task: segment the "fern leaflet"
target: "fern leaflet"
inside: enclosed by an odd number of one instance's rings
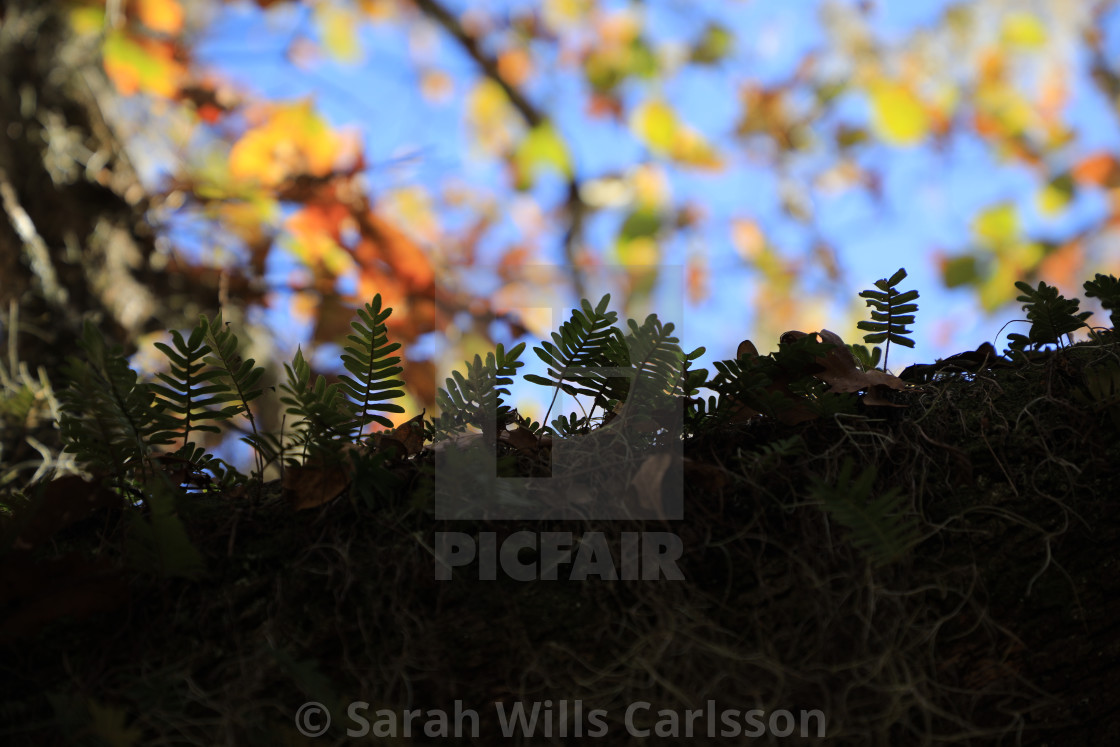
[[[914,348],[914,341],[907,336],[913,333],[905,326],[913,323],[915,318],[913,313],[919,310],[917,304],[913,303],[920,295],[916,290],[900,292],[895,286],[907,276],[905,269],[901,268],[888,279],[879,279],[874,283],[879,290],[866,290],[859,293],[860,297],[866,299],[866,305],[872,308],[871,321],[859,321],[857,328],[869,332],[864,337],[865,342],[871,344],[886,342],[883,358],[883,366],[885,371],[889,355],[889,347],[892,342],[910,348]]]
[[[1092,281],[1085,281],[1084,286],[1087,297],[1099,299],[1102,307],[1110,312],[1110,319],[1114,330],[1120,322],[1120,280],[1111,275],[1104,275],[1098,273]]]
[[[317,376],[313,383],[310,365],[303,356],[301,348],[297,348],[296,354],[291,364],[284,364],[288,380],[280,387],[285,394],[281,396],[281,402],[287,406],[286,411],[297,419],[295,426],[297,433],[295,444],[303,447],[303,456],[322,457],[336,452],[336,442],[351,429],[355,405],[349,402],[343,394],[340,383],[328,384],[324,376]]]
[[[1070,336],[1072,332],[1086,325],[1085,321],[1092,313],[1088,311],[1078,312],[1080,303],[1079,299],[1067,299],[1059,293],[1057,288],[1040,281],[1037,289],[1022,281],[1017,281],[1014,285],[1024,293],[1016,298],[1024,303],[1023,307],[1032,325],[1027,335],[1013,333],[1008,335],[1010,352],[1014,354],[1022,354],[1028,347],[1037,348],[1046,344],[1061,344],[1061,337]]]
[[[150,385],[139,381],[136,372],[131,369],[120,347],[108,345],[97,329],[88,320],[84,327],[81,344],[87,359],[70,357],[63,371],[70,384],[59,394],[62,406],[60,429],[67,450],[88,466],[114,473],[122,484],[129,469],[146,470],[151,446],[170,444],[173,439],[169,434],[172,418],[154,406],[155,395]]]
[[[159,408],[177,417],[175,428],[163,434],[171,439],[182,438],[183,446],[189,444],[192,431],[218,433],[221,429],[213,423],[230,417],[231,413],[226,409],[212,410],[227,400],[228,390],[223,382],[212,383],[223,375],[220,370],[208,367],[204,359],[211,351],[204,341],[206,329],[201,321],[186,339],[178,330],[170,331],[174,348],[160,341],[154,344],[164,354],[170,363],[170,373],[158,372],[157,377],[163,384],[152,384]]]
[[[438,430],[447,431],[468,426],[478,427],[488,437],[494,433],[498,423],[506,423],[512,410],[504,402],[501,395],[509,396],[508,386],[512,383],[512,377],[524,363],[518,359],[525,348],[525,343],[520,343],[507,351],[499,342],[495,352],[487,354],[485,361],[477,354],[472,362],[466,362],[466,374],[453,370],[451,378],[446,379],[446,387],[437,391],[437,403],[441,409],[441,418]]]
[[[356,432],[353,440],[359,439],[363,427],[372,421],[388,428],[394,424],[380,412],[404,413],[404,407],[384,401],[404,396],[402,381],[392,378],[402,372],[400,357],[386,357],[400,348],[400,343],[389,343],[385,323],[392,309],[381,310],[381,298],[379,294],[374,297],[373,302],[358,310],[358,321],[352,321],[351,325],[357,334],[347,336],[351,344],[345,347],[341,362],[353,377],[344,374],[340,376],[342,388],[355,404]]]
[[[252,446],[256,452],[258,477],[263,476],[265,447],[257,427],[250,403],[262,394],[259,383],[264,373],[263,367],[257,367],[253,358],[242,360],[238,353],[238,338],[223,321],[220,311],[213,320],[201,315],[200,324],[205,330],[204,337],[211,354],[203,357],[204,362],[219,371],[215,380],[224,382],[227,389],[221,400],[226,403],[221,412],[224,419],[243,413],[249,422],[252,435],[242,440]]]

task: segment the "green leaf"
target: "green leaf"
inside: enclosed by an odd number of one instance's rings
[[[551,122],[546,121],[531,130],[519,143],[514,156],[514,160],[519,178],[518,187],[524,189],[530,187],[544,172],[553,171],[568,179],[572,173],[572,165],[568,147]]]

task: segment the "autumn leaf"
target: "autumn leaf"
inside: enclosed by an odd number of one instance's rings
[[[121,94],[127,96],[139,93],[145,93],[165,98],[171,98],[175,96],[185,75],[184,67],[174,59],[174,49],[167,43],[150,39],[136,39],[123,30],[114,30],[107,35],[102,48],[104,69],[107,75]]]
[[[1026,50],[1038,49],[1046,44],[1048,36],[1046,28],[1042,21],[1034,14],[1024,11],[1010,13],[1004,18],[1001,30],[1001,39],[1006,44]]]
[[[1076,164],[1071,172],[1074,181],[1080,184],[1099,186],[1116,186],[1120,176],[1120,163],[1112,153],[1102,151],[1093,154],[1083,159]]]
[[[666,102],[658,100],[645,101],[635,109],[630,118],[630,128],[641,142],[657,155],[669,155],[675,143],[679,124],[675,111]]]
[[[567,146],[552,124],[546,121],[529,132],[518,145],[514,158],[518,189],[528,189],[543,172],[552,171],[568,178],[573,171]]]
[[[289,179],[301,175],[324,176],[331,172],[342,146],[341,139],[313,109],[309,100],[295,103],[273,105],[264,110],[264,121],[246,132],[231,149],[229,161],[230,175],[236,179],[254,181],[266,187],[278,187]]]
[[[356,13],[350,8],[335,2],[320,2],[313,6],[315,19],[323,45],[335,60],[345,63],[354,63],[359,61],[362,55],[362,49],[357,35],[358,21]]]
[[[922,141],[930,130],[930,120],[922,103],[912,91],[905,84],[889,81],[878,81],[871,85],[869,92],[872,108],[872,124],[875,131],[882,140],[888,144],[901,146],[914,145]]]
[[[170,35],[178,34],[183,28],[184,15],[182,7],[177,0],[136,0],[136,12],[141,23],[152,31]]]
[[[1015,205],[1008,203],[999,203],[982,211],[973,222],[972,229],[978,240],[985,245],[993,247],[1006,245],[1018,238],[1020,232],[1018,214]]]

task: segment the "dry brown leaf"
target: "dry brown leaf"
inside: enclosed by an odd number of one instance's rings
[[[662,487],[665,475],[672,463],[674,454],[662,452],[648,456],[631,479],[628,487],[635,492],[640,506],[653,512],[659,516],[663,516],[662,494]]]
[[[284,492],[292,508],[297,511],[318,507],[338,497],[349,486],[351,478],[346,463],[342,463],[328,467],[315,465],[292,466],[285,469],[283,480]]]
[[[745,356],[758,357],[758,352],[756,346],[748,338],[740,343],[737,349],[736,358],[741,358]]]
[[[816,334],[825,342],[835,346],[825,355],[817,358],[816,362],[822,367],[822,371],[813,374],[830,386],[829,391],[839,393],[851,393],[878,387],[881,394],[885,389],[904,390],[909,386],[896,376],[878,370],[862,371],[850,350],[839,335],[825,329]],[[873,396],[870,402],[865,395],[864,401],[868,404],[895,404],[887,402],[880,396]]]
[[[519,424],[514,429],[502,431],[501,440],[506,440],[518,451],[533,453],[541,449],[550,449],[552,444],[552,438],[548,436],[539,437],[527,428]]]

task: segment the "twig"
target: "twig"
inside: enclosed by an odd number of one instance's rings
[[[416,6],[426,15],[443,27],[446,32],[455,39],[488,78],[501,87],[512,105],[532,129],[547,121],[547,116],[527,99],[522,92],[512,85],[502,75],[495,60],[483,51],[478,39],[467,31],[455,16],[437,0],[413,0]],[[580,184],[574,174],[568,178],[566,208],[569,218],[563,242],[563,250],[574,290],[581,299],[586,297],[585,288],[577,260],[577,245],[581,237],[583,217],[587,207],[580,195]]]

